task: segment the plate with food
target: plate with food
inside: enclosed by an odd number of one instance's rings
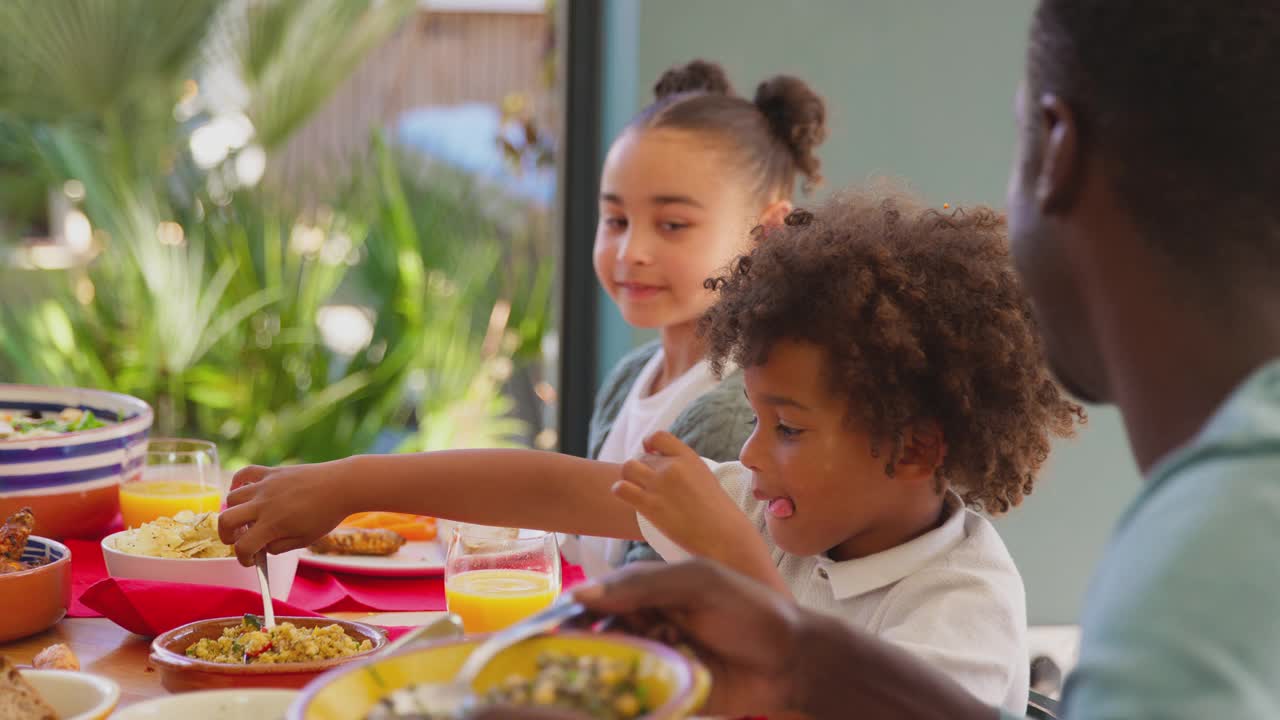
[[[446,549],[438,540],[436,520],[430,517],[388,512],[367,512],[349,516],[333,531],[302,552],[300,562],[333,571],[372,576],[403,577],[438,575],[444,572]]]

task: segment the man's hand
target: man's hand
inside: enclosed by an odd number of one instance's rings
[[[622,628],[672,644],[689,646],[712,673],[713,687],[705,713],[730,716],[761,715],[783,718],[794,712],[818,719],[855,717],[866,720],[997,720],[998,711],[976,700],[968,691],[906,651],[850,626],[837,618],[801,608],[770,588],[709,561],[695,561],[676,565],[638,564],[629,566],[597,583],[574,591],[575,598],[595,614],[616,616]]]

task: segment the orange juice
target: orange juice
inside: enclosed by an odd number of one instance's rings
[[[528,617],[550,605],[559,594],[559,587],[553,587],[550,575],[534,571],[510,569],[487,569],[464,572],[448,579],[445,587],[448,610],[461,616],[466,633],[486,633],[504,628]]]
[[[126,528],[134,528],[161,517],[171,517],[184,509],[195,512],[218,511],[221,505],[221,494],[218,488],[192,481],[172,480],[145,480],[121,485],[119,496],[122,515]]]

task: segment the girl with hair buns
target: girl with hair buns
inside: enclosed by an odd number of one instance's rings
[[[825,103],[804,81],[783,74],[759,83],[753,100],[735,95],[723,69],[715,63],[697,60],[666,71],[654,86],[655,100],[638,113],[613,143],[605,162],[600,183],[599,218],[593,258],[598,280],[630,325],[659,331],[660,338],[629,353],[609,374],[599,393],[590,426],[589,456],[603,461],[621,463],[644,453],[643,440],[654,432],[667,429],[702,456],[721,462],[735,460],[751,429],[752,412],[744,397],[741,372],[728,372],[721,381],[711,372],[695,325],[715,296],[704,284],[750,248],[752,227],[778,224],[788,214],[798,178],[806,190],[822,181],[815,149],[826,138]],[[645,543],[607,538],[562,536],[564,555],[594,577],[626,562],[659,558]]]

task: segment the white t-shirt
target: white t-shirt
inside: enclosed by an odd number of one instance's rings
[[[867,557],[838,562],[823,556],[793,556],[778,548],[769,536],[765,522],[765,505],[753,498],[751,471],[737,462],[719,464],[706,460],[724,489],[757,526],[771,548],[778,569],[797,601],[803,606],[836,615],[850,624],[909,650],[958,681],[980,700],[1022,715],[1026,709],[1029,684],[1029,658],[1026,635],[1025,591],[1018,570],[994,527],[984,517],[965,508],[959,496],[949,491],[944,505],[948,516],[938,528],[899,546]],[[668,563],[689,559],[690,555],[666,537],[643,516],[637,516],[645,538]]]
[[[643,440],[656,431],[669,429],[676,419],[694,400],[715,387],[718,381],[705,360],[695,365],[654,394],[648,392],[662,366],[664,354],[660,348],[640,371],[628,393],[596,459],[604,462],[623,463],[644,453]],[[587,577],[592,578],[606,574],[622,563],[628,542],[610,538],[561,535],[560,539],[562,551],[568,561],[582,566]]]

